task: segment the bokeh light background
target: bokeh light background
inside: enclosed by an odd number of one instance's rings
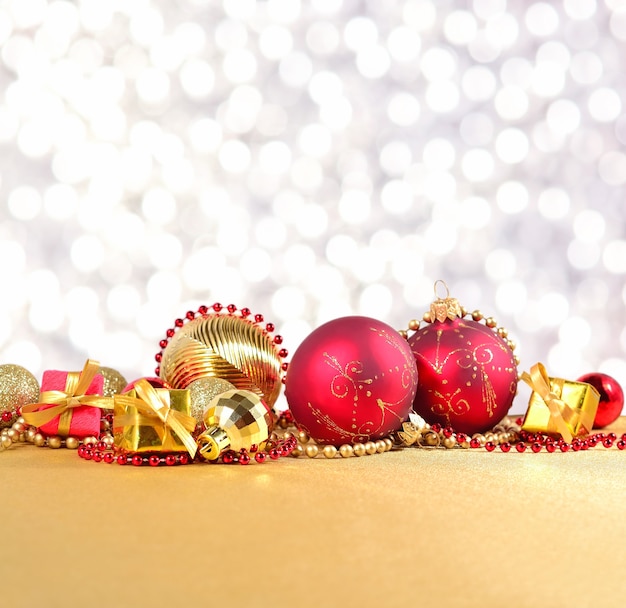
[[[152,373],[159,340],[177,316],[213,301],[249,307],[275,323],[291,353],[311,330],[327,320],[352,313],[373,316],[399,329],[429,308],[435,280],[442,278],[467,309],[479,308],[510,330],[524,368],[543,360],[551,374],[573,379],[588,371],[605,371],[626,385],[625,277],[626,87],[626,2],[618,0],[506,1],[273,0],[85,1],[8,0],[0,2],[0,197],[0,362],[22,364],[39,377],[44,369],[81,369],[87,355],[131,378]]]

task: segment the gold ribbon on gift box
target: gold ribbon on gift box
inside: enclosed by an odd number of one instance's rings
[[[521,375],[521,379],[528,384],[533,391],[530,400],[529,408],[521,429],[532,431],[542,430],[548,433],[558,433],[568,444],[574,436],[589,432],[593,424],[599,397],[594,387],[585,383],[573,382],[556,378],[549,378],[545,368],[540,362],[531,367],[530,374],[524,371]],[[549,418],[545,427],[540,429],[536,428],[540,412],[535,416],[531,416],[537,403],[537,397],[540,404],[545,404],[549,412]],[[567,387],[570,397],[576,396],[577,401],[573,407],[563,397]]]
[[[160,451],[175,451],[178,446],[172,432],[176,435],[191,457],[195,457],[197,445],[192,433],[196,425],[196,421],[194,417],[172,408],[170,390],[166,389],[155,389],[146,379],[139,379],[134,386],[135,396],[127,393],[114,396],[115,407],[126,411],[121,414],[115,414],[113,424],[117,439],[117,430],[127,427],[148,427],[154,430],[158,436],[161,443]]]
[[[109,397],[85,394],[100,369],[100,363],[89,358],[81,372],[67,372],[65,391],[54,390],[42,392],[39,398],[41,402],[24,405],[22,409],[22,415],[26,423],[39,427],[59,416],[59,423],[57,432],[59,436],[68,436],[74,408],[85,406],[107,409],[113,409],[113,400]],[[39,408],[47,405],[52,406],[38,412]]]

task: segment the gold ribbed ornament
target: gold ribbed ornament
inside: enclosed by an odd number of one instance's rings
[[[258,395],[271,408],[278,397],[281,389],[281,360],[271,337],[264,329],[247,319],[230,315],[216,315],[198,316],[179,329],[163,351],[159,374],[161,378],[174,388],[183,389],[198,379],[207,377],[220,378],[229,382],[238,389],[250,391]]]

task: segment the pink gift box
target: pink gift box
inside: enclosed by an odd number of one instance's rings
[[[83,438],[89,436],[98,436],[100,432],[100,423],[102,412],[100,408],[86,405],[71,409],[71,416],[70,427],[68,435],[78,438]],[[52,370],[48,370],[43,373],[41,388],[41,393],[48,391],[65,391],[68,372]],[[85,394],[94,395],[101,395],[104,387],[104,377],[100,374],[96,374]],[[56,417],[39,427],[39,431],[46,436],[58,435],[59,417]],[[54,405],[43,405],[37,411],[48,409]]]

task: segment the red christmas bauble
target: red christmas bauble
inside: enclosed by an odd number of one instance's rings
[[[420,380],[414,402],[414,410],[428,422],[450,426],[456,431],[468,434],[480,433],[490,430],[508,413],[516,393],[518,376],[514,355],[508,344],[492,330],[474,320],[461,318],[436,321],[421,328],[407,339],[415,358]]]
[[[380,439],[398,429],[407,418],[414,399],[418,376],[414,358],[408,345],[396,330],[380,321],[362,316],[347,316],[327,322],[309,334],[296,350],[289,365],[286,378],[285,395],[296,424],[319,443],[336,445]]]
[[[153,388],[171,388],[169,384],[161,378],[157,377],[142,377],[134,380],[127,384],[121,393],[126,393],[135,387],[135,385],[138,381],[142,379],[147,381]]]
[[[624,404],[624,395],[623,390],[619,383],[612,377],[603,373],[596,372],[586,374],[578,378],[578,382],[584,382],[590,384],[598,390],[600,397],[599,403],[593,426],[595,428],[604,428],[616,420],[621,414]]]

